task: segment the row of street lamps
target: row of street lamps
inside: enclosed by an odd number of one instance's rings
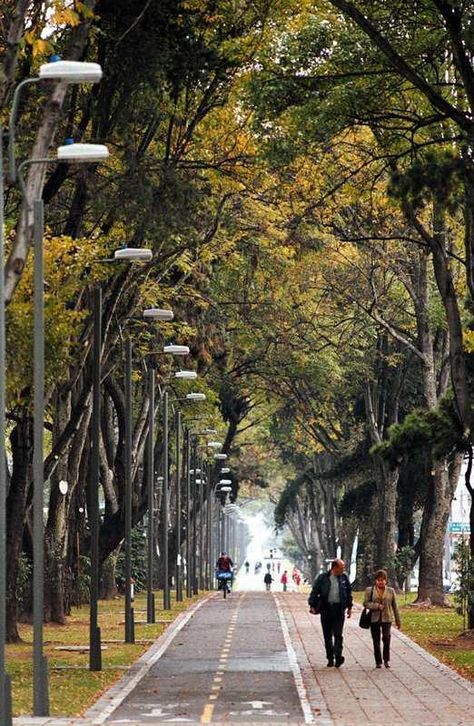
[[[33,549],[33,712],[35,716],[49,716],[48,671],[43,645],[44,595],[44,530],[43,511],[44,467],[43,462],[45,349],[43,240],[44,230],[44,210],[42,198],[30,202],[22,171],[31,165],[67,162],[99,162],[107,159],[109,152],[105,145],[68,142],[58,148],[55,157],[30,158],[17,165],[15,149],[15,134],[20,95],[25,86],[45,80],[68,83],[97,83],[103,72],[98,64],[56,59],[41,66],[38,77],[27,79],[19,84],[14,93],[7,135],[8,140],[9,178],[13,183],[18,182],[23,195],[25,213],[24,222],[25,235],[33,217],[34,271],[34,353]],[[199,584],[196,569],[197,534],[197,439],[202,433],[184,430],[185,455],[181,462],[181,411],[175,412],[176,432],[176,533],[177,540],[176,597],[182,600],[181,505],[181,476],[185,472],[186,538],[186,595],[191,596],[203,583],[204,527],[207,533],[207,585],[211,587],[212,529],[212,509],[215,492],[209,487],[204,499],[204,477],[200,482]],[[89,670],[101,670],[101,640],[98,615],[100,557],[99,539],[100,527],[99,495],[102,326],[102,291],[99,285],[93,292],[92,408],[91,431],[91,462],[88,511],[90,534],[91,577],[89,647]],[[0,126],[0,260],[3,268],[0,277],[0,724],[12,725],[11,684],[5,668],[6,620],[6,536],[5,399],[6,360],[5,347],[5,282],[4,201],[3,132]],[[132,603],[132,564],[131,557],[132,501],[132,344],[129,336],[125,343],[125,572],[125,642],[134,642],[134,625]],[[147,503],[148,509],[147,550],[147,622],[155,622],[153,586],[154,535],[154,445],[155,383],[154,370],[150,367],[148,374],[149,415],[147,441]],[[164,609],[170,608],[170,595],[168,563],[169,478],[168,441],[168,393],[166,386],[161,396],[163,416],[163,545]],[[125,248],[115,252],[111,262],[151,261],[152,251],[147,249]],[[142,320],[163,322],[174,319],[172,311],[152,308],[143,312]],[[162,354],[185,355],[189,353],[187,346],[166,345]],[[183,370],[175,373],[177,379],[194,379],[197,373]],[[194,392],[186,395],[188,401],[205,400],[205,394]],[[231,491],[230,480],[220,481],[220,492]],[[219,452],[214,455],[215,462],[224,461],[227,455]],[[211,441],[208,448],[220,449],[219,442]],[[194,491],[191,498],[191,470],[193,474]],[[203,518],[206,506],[206,524]]]
[[[55,56],[52,63],[40,65],[38,77],[25,79],[17,86],[14,92],[7,133],[9,166],[9,176],[12,183],[19,182],[23,197],[25,213],[24,220],[24,233],[28,235],[28,226],[33,213],[34,270],[34,443],[33,466],[33,609],[34,638],[33,651],[34,668],[33,689],[34,714],[40,716],[48,714],[47,666],[43,651],[44,584],[43,579],[44,551],[43,494],[44,479],[43,456],[44,405],[44,323],[43,300],[44,295],[43,268],[43,235],[44,217],[43,202],[41,198],[30,202],[21,172],[29,165],[63,162],[97,162],[108,158],[108,147],[98,144],[81,144],[69,143],[57,149],[56,157],[26,159],[17,167],[15,141],[16,123],[21,93],[26,86],[45,80],[73,84],[98,82],[102,76],[102,69],[98,64],[72,61],[63,61]],[[4,132],[0,125],[0,261],[1,265],[0,286],[0,722],[8,726],[12,723],[11,684],[5,668],[6,618],[6,508],[5,419],[6,364],[5,345],[5,290],[4,271],[5,267],[4,168],[3,160]]]

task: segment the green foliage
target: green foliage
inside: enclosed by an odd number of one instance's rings
[[[410,456],[414,452],[432,446],[435,456],[447,455],[455,448],[464,448],[464,443],[459,420],[455,413],[450,399],[444,399],[437,408],[432,410],[416,409],[407,415],[401,424],[395,424],[390,427],[388,439],[372,447],[370,453],[374,456],[380,456],[395,466],[403,461],[404,457]]]
[[[91,573],[90,569],[91,563],[90,558],[83,555],[80,555],[77,562],[77,574],[74,580],[73,587],[71,594],[71,601],[74,606],[79,607],[89,602],[90,597],[91,577]]]
[[[373,498],[375,497],[377,488],[375,480],[368,480],[362,484],[351,489],[344,494],[339,504],[338,508],[339,514],[343,517],[354,517],[358,519],[363,519],[371,515]]]
[[[20,611],[21,611],[29,596],[31,587],[31,581],[33,568],[32,564],[25,554],[21,553],[18,565],[18,572],[15,593],[15,597],[18,603]]]
[[[146,530],[144,525],[138,524],[132,529],[131,548],[131,575],[135,582],[135,590],[138,592],[146,586],[147,578],[147,555],[145,534]],[[125,581],[125,550],[122,548],[117,559],[116,570],[116,578],[119,589],[123,589]]]
[[[462,184],[465,174],[465,163],[459,155],[447,150],[443,150],[439,153],[429,152],[413,161],[410,167],[403,172],[397,170],[392,173],[388,188],[388,194],[398,200],[408,200],[416,209],[420,209],[433,199],[437,200],[443,208],[450,212],[454,213],[462,200],[463,190]]]
[[[454,598],[458,606],[458,611],[464,618],[466,623],[467,616],[474,604],[474,561],[471,555],[469,543],[461,540],[456,546],[453,559],[456,568],[457,582]]]
[[[404,546],[397,552],[388,556],[386,565],[389,570],[395,572],[398,582],[401,583],[405,582],[412,569],[417,557],[415,550],[410,546]]]
[[[298,478],[288,482],[281,493],[277,504],[274,511],[274,518],[277,531],[280,530],[285,526],[285,523],[287,512],[295,506],[296,498],[304,482],[304,477],[298,477]]]

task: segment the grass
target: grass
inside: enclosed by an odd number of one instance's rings
[[[412,605],[416,597],[416,593],[411,593],[406,596],[402,594],[397,597],[402,623],[402,631],[438,659],[451,667],[469,680],[474,681],[474,650],[472,646],[472,639],[459,638],[464,629],[464,619],[452,608],[444,608],[438,607],[418,609]],[[363,592],[356,592],[353,598],[361,604],[363,600]]]
[[[149,625],[136,623],[135,634],[137,641],[148,641],[131,645],[123,643],[124,629],[124,600],[101,601],[99,605],[99,622],[104,649],[102,653],[103,671],[91,673],[88,669],[88,652],[82,653],[57,650],[60,645],[87,645],[89,636],[89,607],[75,609],[64,626],[44,625],[44,652],[48,659],[49,673],[50,711],[52,716],[71,716],[80,715],[108,688],[123,674],[124,670],[136,660],[168,626],[164,623]],[[409,594],[406,599],[403,595],[398,597],[402,620],[403,632],[442,661],[470,680],[474,680],[474,649],[458,637],[463,630],[463,619],[452,609],[437,608],[418,609],[411,606],[416,594]],[[12,677],[13,703],[14,716],[32,714],[32,625],[21,624],[19,628],[23,643],[6,646],[7,669]],[[181,603],[176,602],[172,593],[171,611],[157,610],[155,618],[173,620],[194,601],[202,597],[204,593]],[[136,621],[145,618],[146,593],[139,593],[134,603]],[[363,597],[363,592],[355,592],[354,599],[361,604]],[[160,602],[161,593],[156,593],[156,602]],[[114,643],[104,642],[110,640],[122,641]]]
[[[89,611],[87,606],[73,610],[65,625],[44,624],[44,653],[48,660],[50,709],[51,716],[80,716],[101,694],[123,675],[125,669],[135,661],[167,627],[166,623],[142,624],[136,621],[146,619],[146,593],[139,593],[135,599],[135,638],[137,642],[133,645],[124,643],[124,598],[99,602],[99,622],[103,647],[102,654],[102,672],[92,672],[88,670],[88,652],[61,651],[57,647],[73,645],[87,645],[89,637]],[[32,646],[33,634],[31,625],[21,623],[19,627],[22,643],[9,645],[6,649],[7,672],[12,676],[12,695],[14,716],[32,714]],[[158,605],[163,593],[156,593],[156,620],[167,619],[172,621],[200,595],[177,604],[172,592],[171,611],[159,610]],[[104,642],[115,640],[122,642]]]

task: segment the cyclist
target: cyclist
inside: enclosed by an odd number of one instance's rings
[[[218,582],[218,589],[222,589],[225,583],[230,589],[232,583],[233,575],[233,561],[226,552],[221,552],[221,553],[216,563],[216,575]]]

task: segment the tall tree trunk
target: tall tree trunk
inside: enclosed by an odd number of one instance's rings
[[[445,535],[449,514],[449,510],[455,487],[458,480],[462,461],[462,453],[458,453],[448,473],[445,460],[433,461],[431,483],[424,509],[424,513],[420,535],[420,563],[418,596],[416,602],[437,605],[448,605],[442,586],[443,580],[442,573]]]
[[[101,590],[100,597],[105,600],[110,600],[118,597],[118,591],[116,583],[116,567],[118,558],[121,548],[121,545],[107,557],[102,566]]]
[[[375,544],[373,534],[373,527],[371,523],[372,519],[368,518],[359,522],[358,537],[358,542],[356,560],[356,577],[353,586],[356,590],[364,588],[373,582],[373,576],[375,569]]]
[[[375,564],[376,569],[383,568],[388,569],[391,581],[394,581],[395,574],[390,563],[396,550],[397,518],[396,519],[397,488],[399,469],[391,469],[386,462],[381,462],[379,467],[380,475],[378,482],[378,490],[377,495],[379,516],[378,520],[376,533]]]
[[[9,18],[5,11],[5,20],[10,19],[6,39],[6,50],[4,55],[3,66],[0,72],[0,108],[3,108],[7,99],[11,87],[14,81],[17,66],[18,56],[18,52],[24,31],[26,13],[31,0],[18,0],[14,9],[10,14]]]
[[[24,527],[28,494],[31,482],[32,468],[32,446],[33,428],[31,418],[26,414],[23,418],[14,428],[10,438],[12,451],[13,467],[9,490],[7,498],[7,514],[6,518],[7,528],[6,534],[7,540],[7,573],[6,636],[8,642],[19,642],[20,638],[17,626],[19,611],[19,605],[16,591],[22,548]]]

